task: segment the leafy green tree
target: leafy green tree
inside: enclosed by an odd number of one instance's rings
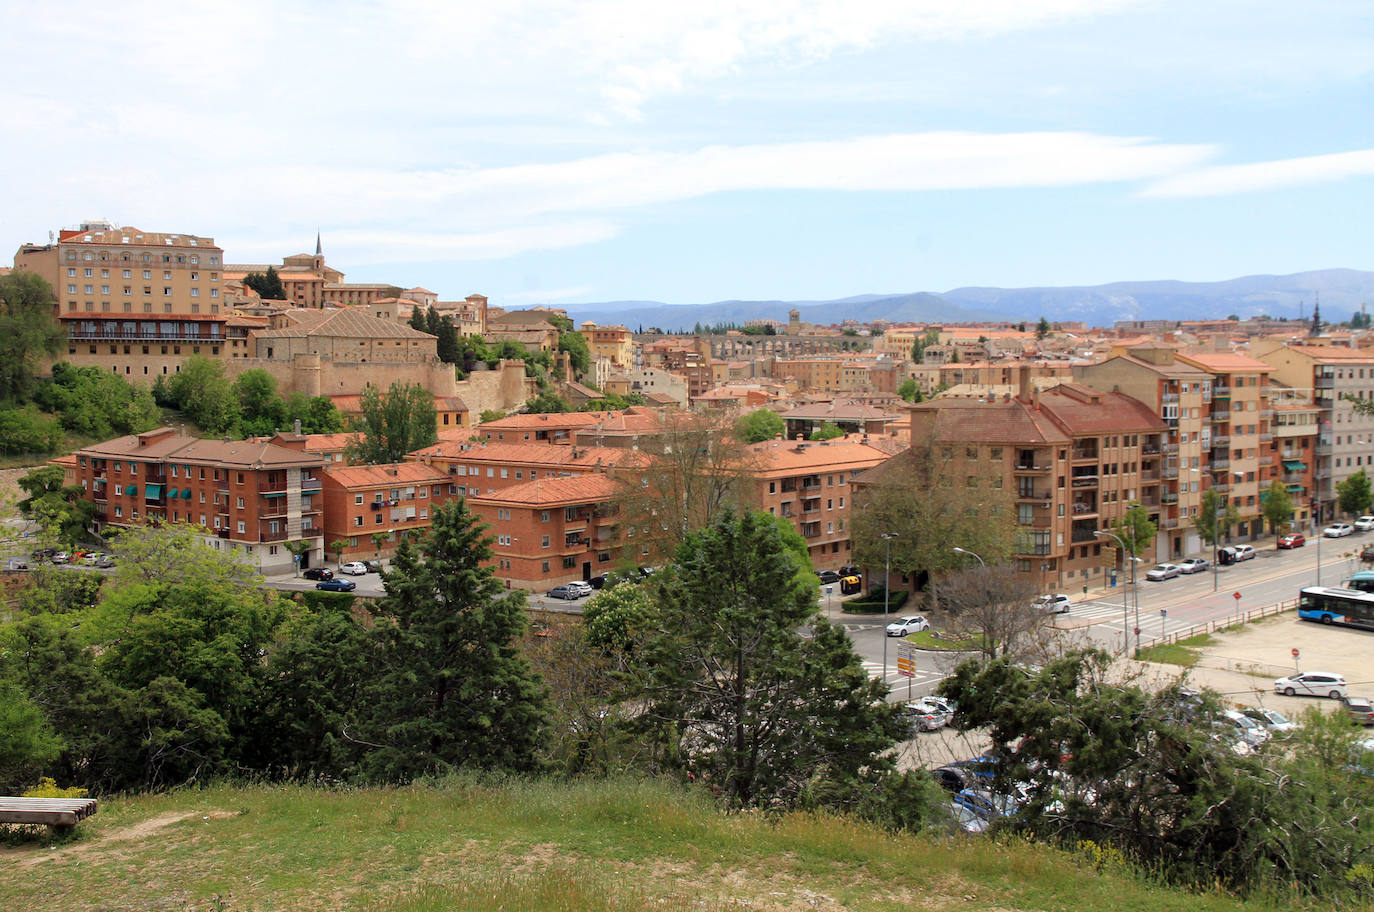
[[[252,369],[242,373],[233,381],[233,389],[239,404],[241,419],[240,429],[246,436],[263,436],[271,434],[287,425],[286,403],[277,393],[277,380],[270,373],[261,369]]]
[[[112,591],[142,585],[162,587],[193,579],[208,586],[232,589],[256,589],[262,582],[261,576],[241,551],[206,547],[206,530],[198,525],[187,523],[155,523],[138,525],[111,531],[111,549],[118,557],[116,568],[110,580]]]
[[[813,441],[823,441],[843,437],[846,432],[833,422],[824,422],[821,427],[813,431],[809,439]]]
[[[457,330],[450,316],[446,315],[441,318],[437,338],[437,356],[446,363],[457,363],[461,355]]]
[[[287,541],[282,544],[293,557],[293,563],[294,575],[299,577],[300,559],[305,553],[311,549],[312,543],[308,541]]]
[[[571,410],[566,402],[552,392],[543,392],[538,395],[526,401],[523,409],[526,414],[544,414],[565,413]]]
[[[408,324],[412,328],[421,332],[428,332],[428,325],[425,310],[417,306],[412,309]]]
[[[773,439],[785,433],[785,422],[777,412],[764,408],[742,416],[735,424],[735,435],[744,443],[756,443]]]
[[[853,782],[865,774],[891,768],[889,750],[905,729],[895,706],[885,703],[886,685],[868,677],[844,632],[818,614],[815,585],[780,525],[766,515],[752,512],[739,516],[728,513],[685,539],[658,589],[655,625],[640,649],[634,700],[665,745],[663,760],[715,788],[731,806],[785,806],[796,803],[816,779]]]
[[[430,305],[425,314],[425,331],[437,337],[439,335],[442,321],[435,307]]]
[[[1229,537],[1231,530],[1239,520],[1239,512],[1234,503],[1224,502],[1222,495],[1211,488],[1203,493],[1199,503],[1198,513],[1193,522],[1201,538],[1210,544],[1215,552],[1221,538]]]
[[[507,416],[504,410],[489,410],[481,411],[479,418],[479,424],[483,424],[503,419]]]
[[[257,293],[263,300],[287,300],[287,295],[279,275],[273,266],[269,266],[265,273],[249,273],[244,277],[243,284]]]
[[[45,765],[56,759],[60,752],[61,742],[37,706],[17,685],[0,680],[0,788],[12,795],[30,783],[35,782]]]
[[[939,343],[939,330],[936,328],[929,328],[921,338],[917,339],[912,348],[911,357],[914,362],[918,364],[922,363],[923,359],[924,351],[931,346]]]
[[[64,435],[57,421],[42,414],[32,407],[21,409],[0,409],[0,454],[11,456],[22,454],[42,455],[55,452],[63,445]]]
[[[390,541],[390,533],[380,532],[370,534],[370,539],[376,550],[378,559],[380,560],[382,548]]]
[[[419,384],[405,385],[395,381],[384,394],[375,385],[366,386],[360,398],[361,415],[355,426],[356,435],[347,448],[348,459],[354,463],[381,464],[401,461],[407,453],[437,443],[437,415],[432,394]]]
[[[376,604],[377,673],[362,704],[369,710],[362,739],[375,746],[363,761],[372,777],[392,782],[464,767],[517,770],[533,769],[547,710],[544,689],[514,643],[527,625],[521,593],[504,591],[488,565],[491,544],[478,521],[461,500],[435,508],[432,527],[420,540],[418,550],[407,541],[401,542],[385,580],[386,596]]]
[[[610,588],[604,588],[588,599],[583,608],[583,623],[589,643],[599,648],[628,651],[655,618],[655,604],[648,587],[630,582],[623,582]]]
[[[1052,330],[1051,324],[1043,315],[1037,323],[1036,332],[1036,337],[1038,341],[1043,341],[1049,334]]]
[[[138,433],[156,427],[161,415],[152,395],[146,387],[130,383],[114,373],[94,367],[75,367],[65,361],[53,365],[51,380],[40,384],[33,392],[34,401],[49,411],[57,413],[62,426],[73,433],[104,439],[121,434]]]
[[[1339,508],[1345,513],[1352,515],[1361,515],[1367,513],[1374,504],[1374,494],[1371,490],[1371,483],[1363,468],[1336,485],[1336,490]]]
[[[1277,533],[1281,525],[1287,524],[1292,520],[1294,512],[1294,503],[1285,486],[1282,482],[1276,479],[1272,483],[1264,500],[1263,513],[1270,526],[1271,532]]]
[[[286,397],[284,422],[280,426],[284,431],[297,420],[301,420],[301,429],[303,434],[331,434],[341,432],[344,428],[344,415],[328,396],[309,397],[299,392],[293,392]]]
[[[232,383],[227,379],[223,363],[200,355],[192,355],[182,365],[182,369],[167,383],[167,391],[176,407],[206,434],[230,434],[236,429],[240,415],[240,405]]]
[[[63,486],[64,471],[59,466],[41,466],[21,477],[16,484],[29,495],[17,504],[21,514],[40,524],[44,538],[68,546],[76,545],[89,536],[87,530],[95,516],[95,505],[84,496],[85,490],[78,486]]]
[[[559,335],[558,350],[569,354],[576,376],[583,376],[591,371],[591,357],[589,348],[585,339],[580,332],[566,332]]]
[[[1132,502],[1125,513],[1113,526],[1112,530],[1125,544],[1129,557],[1138,557],[1147,551],[1156,538],[1158,527],[1150,518],[1147,509],[1138,502]],[[1116,548],[1116,540],[1106,536],[1104,543]]]
[[[924,401],[924,396],[914,378],[907,378],[898,388],[897,392],[900,397],[907,402],[916,403]]]
[[[64,340],[63,332],[55,317],[56,297],[51,286],[40,275],[27,271],[16,271],[0,276],[0,403],[21,404],[32,388],[37,374],[48,357],[57,353]]]

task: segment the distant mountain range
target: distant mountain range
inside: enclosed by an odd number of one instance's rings
[[[1275,318],[1310,319],[1314,303],[1319,300],[1324,321],[1343,322],[1374,298],[1374,272],[1345,269],[1329,269],[1282,276],[1257,275],[1204,284],[1165,280],[1115,283],[1093,286],[1015,288],[965,287],[941,293],[863,294],[834,300],[766,301],[729,300],[699,305],[672,305],[651,301],[621,301],[564,305],[574,322],[620,323],[632,329],[657,327],[666,331],[689,330],[696,324],[739,323],[761,318],[787,321],[789,310],[799,310],[802,321],[826,325],[852,319],[864,324],[880,318],[895,322],[971,322],[987,320],[1036,321],[1043,315],[1052,321],[1077,321],[1092,326],[1109,326],[1120,320],[1181,320],[1268,315]]]

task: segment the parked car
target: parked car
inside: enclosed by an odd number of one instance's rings
[[[1342,701],[1348,714],[1353,722],[1365,725],[1374,725],[1374,705],[1368,698],[1345,696]]]
[[[1311,671],[1275,679],[1274,684],[1275,693],[1287,696],[1306,695],[1327,696],[1333,699],[1339,699],[1345,696],[1347,684],[1342,675],[1321,671]]]
[[[994,778],[994,765],[989,759],[980,757],[969,760],[956,761],[936,769],[932,774],[943,788],[955,793],[971,787],[990,788]]]
[[[1354,531],[1354,527],[1348,523],[1333,523],[1325,528],[1322,532],[1323,536],[1333,538],[1344,537],[1352,535]]]
[[[50,559],[53,564],[67,564],[70,560],[70,556],[68,552],[64,551],[58,551],[52,555]]]
[[[1367,563],[1374,562],[1374,544],[1371,544],[1364,547],[1361,551],[1360,556],[1360,560]]]
[[[911,724],[913,729],[917,731],[934,731],[944,727],[951,721],[952,711],[945,702],[937,698],[925,697],[904,706],[904,712]]]
[[[112,556],[103,554],[94,562],[94,566],[100,569],[107,569],[112,568],[117,565]]]
[[[971,834],[980,834],[986,831],[989,824],[988,820],[980,816],[968,807],[955,801],[950,801],[949,808],[952,820],[963,832]]]
[[[1156,581],[1160,581],[1177,577],[1182,573],[1181,568],[1177,565],[1170,563],[1164,563],[1155,566],[1147,572],[1146,576],[1147,580]]]
[[[334,576],[333,572],[327,568],[321,567],[315,568],[308,568],[302,572],[302,577],[308,580],[327,581],[332,580]]]
[[[1032,606],[1053,614],[1068,613],[1071,607],[1070,597],[1066,594],[1055,594],[1043,595],[1036,599]]]
[[[1280,537],[1277,541],[1277,548],[1282,549],[1293,549],[1303,547],[1306,541],[1305,536],[1299,533],[1289,533]]]
[[[316,583],[315,588],[322,591],[341,592],[353,592],[356,588],[356,583],[350,580],[338,579],[328,579]]]
[[[585,590],[580,586],[571,584],[567,584],[554,587],[546,592],[546,597],[567,600],[575,600],[584,597],[590,593],[591,587],[587,586]]]
[[[829,585],[836,584],[840,581],[841,577],[838,572],[831,570],[816,571],[821,585]]]
[[[1374,515],[1363,515],[1355,520],[1354,525],[1356,531],[1363,532],[1374,530]]]
[[[339,566],[339,572],[352,575],[366,575],[369,571],[365,563],[359,561],[345,562]]]
[[[1285,734],[1296,730],[1297,725],[1281,713],[1271,709],[1263,708],[1247,708],[1242,710],[1243,714],[1259,723],[1272,733],[1277,734]]]
[[[904,616],[886,626],[886,635],[890,637],[903,637],[909,634],[930,629],[928,621],[922,616]]]
[[[1257,555],[1257,551],[1253,546],[1246,544],[1232,545],[1232,551],[1234,552],[1236,561],[1244,561],[1254,559]]]
[[[367,567],[368,572],[382,573],[383,568],[382,560],[370,559],[361,562]]]
[[[954,802],[967,808],[980,817],[990,822],[1000,817],[1013,816],[1018,812],[1025,798],[1018,792],[1010,795],[996,793],[980,788],[966,788],[955,794]]]
[[[1207,571],[1211,566],[1211,563],[1207,559],[1194,557],[1181,560],[1177,563],[1181,573],[1186,574],[1190,574]]]
[[[1270,732],[1257,721],[1236,710],[1225,710],[1221,716],[1236,729],[1242,739],[1252,748],[1256,748],[1269,741],[1272,736]]]

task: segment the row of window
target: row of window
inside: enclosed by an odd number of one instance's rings
[[[149,263],[156,262],[197,265],[200,261],[199,255],[165,254],[154,254],[147,252],[122,252],[118,258],[118,262],[134,262]],[[79,259],[84,262],[109,262],[115,259],[113,255],[106,251],[95,252],[91,251],[83,251]],[[66,253],[66,262],[79,261],[76,249],[68,249]],[[219,265],[219,256],[210,256],[207,261],[211,265]]]
[[[83,271],[83,278],[94,278],[94,269],[86,267]],[[125,279],[132,279],[133,269],[123,269],[120,276]],[[163,270],[162,277],[165,281],[173,279],[173,272],[169,270]],[[111,278],[111,269],[100,269],[100,278]],[[143,279],[151,279],[153,270],[145,269],[140,272]],[[77,278],[77,270],[74,268],[67,268],[67,278]],[[218,282],[218,272],[211,272],[208,279],[212,282]],[[189,277],[191,281],[198,281],[200,273],[192,271]]]

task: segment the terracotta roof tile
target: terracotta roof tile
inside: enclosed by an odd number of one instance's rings
[[[479,495],[469,495],[468,500],[474,503],[503,504],[530,506],[549,506],[606,501],[618,496],[626,490],[626,484],[601,474],[593,474],[584,476],[534,480],[489,494]]]
[[[349,466],[325,466],[324,475],[344,488],[373,487],[403,484],[433,484],[450,482],[447,474],[423,463],[406,462],[392,464]]]

